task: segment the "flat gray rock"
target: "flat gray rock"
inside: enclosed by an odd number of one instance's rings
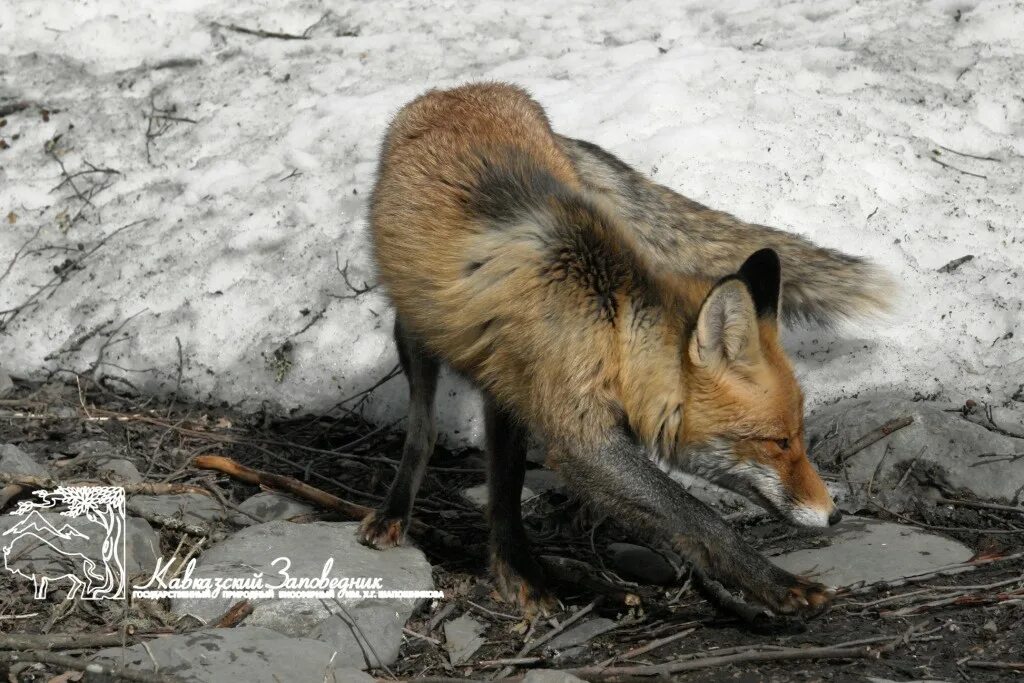
[[[675,581],[676,572],[668,561],[660,554],[649,548],[629,543],[613,543],[608,546],[611,561],[617,572],[625,578],[653,585],[670,585]]]
[[[3,515],[0,519],[0,542],[3,552],[3,567],[26,582],[26,590],[39,583],[40,579],[47,578],[48,590],[69,590],[83,579],[87,586],[98,587],[105,580],[103,552],[105,534],[100,526],[80,517],[66,517],[57,512],[42,512],[34,510],[24,515]],[[160,537],[145,520],[128,517],[124,526],[125,549],[124,567],[128,584],[133,576],[151,574],[156,567],[160,549]]]
[[[544,645],[544,649],[563,650],[588,641],[614,628],[617,624],[608,618],[597,617],[571,627],[566,631],[560,634]]]
[[[143,481],[143,477],[135,465],[129,460],[122,458],[110,457],[112,458],[103,458],[97,461],[96,468],[97,474],[105,479],[110,481],[115,484],[120,483],[137,483]]]
[[[548,669],[532,669],[522,678],[522,683],[583,683],[583,680],[573,675],[563,671]]]
[[[224,520],[228,516],[220,502],[215,497],[194,493],[159,495],[133,495],[129,497],[126,503],[129,512],[133,512],[176,519],[193,524],[202,524],[207,522]]]
[[[329,644],[307,638],[287,637],[265,628],[245,626],[237,628],[211,629],[187,634],[164,636],[126,648],[111,648],[100,651],[93,658],[100,662],[122,663],[130,669],[174,675],[185,681],[200,683],[243,681],[247,683],[272,683],[314,681],[330,681],[360,683],[371,683],[375,679],[361,671],[344,667]]]
[[[895,580],[904,577],[928,572],[941,567],[966,561],[974,554],[969,548],[953,540],[910,526],[857,517],[847,517],[837,526],[823,532],[822,537],[830,543],[826,546],[799,550],[772,557],[773,562],[792,572],[813,577],[826,584],[837,587],[848,586],[861,582],[870,583]]]
[[[0,399],[6,398],[14,393],[15,387],[12,379],[9,374],[8,374],[0,368]]]
[[[469,488],[462,491],[462,495],[469,501],[481,509],[486,509],[489,500],[487,484],[481,484]],[[526,501],[532,498],[536,495],[532,490],[524,486],[521,495],[521,501]]]
[[[18,447],[12,444],[2,444],[0,448],[0,472],[47,478],[50,473],[30,455]]]
[[[444,624],[445,646],[449,654],[449,660],[452,665],[459,665],[469,660],[472,655],[484,644],[485,640],[482,635],[485,629],[482,624],[468,615],[463,615]]]
[[[379,578],[382,590],[434,590],[431,568],[420,550],[406,546],[379,552],[357,543],[355,535],[358,523],[338,523],[318,522],[303,524],[274,521],[247,527],[212,547],[201,556],[193,574],[194,578],[249,578],[261,573],[267,585],[280,585],[283,562],[273,563],[280,558],[286,558],[288,575],[294,579],[322,577],[327,563],[331,562],[327,577],[336,579]],[[246,620],[246,625],[266,627],[290,636],[308,636],[330,643],[338,652],[338,661],[344,665],[363,668],[395,662],[402,639],[401,630],[422,598],[403,597],[398,598],[373,596],[333,598],[253,598],[254,611]],[[177,614],[190,615],[206,623],[220,616],[235,602],[235,598],[221,596],[216,598],[177,598],[172,601],[172,611]]]
[[[988,412],[982,403],[965,413],[961,406],[945,403],[914,401],[888,394],[842,401],[815,411],[805,422],[814,460],[831,469],[834,458],[857,439],[896,418],[911,416],[914,422],[850,456],[846,461],[846,472],[855,490],[852,498],[847,492],[837,501],[844,510],[852,512],[865,508],[869,484],[872,497],[885,506],[898,511],[904,507],[915,487],[961,490],[981,499],[1014,503],[1024,498],[1024,439],[1008,435],[1023,432],[1019,424],[1021,416],[1006,409],[992,408],[993,425],[988,418]]]
[[[286,495],[274,492],[265,491],[256,494],[239,504],[239,509],[257,518],[255,521],[249,516],[236,513],[232,518],[236,523],[244,525],[277,520],[286,520],[290,518],[315,512],[316,510],[313,506]]]

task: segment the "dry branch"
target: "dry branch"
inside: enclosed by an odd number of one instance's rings
[[[165,633],[136,633],[130,635],[119,633],[56,633],[39,635],[35,634],[18,634],[12,633],[0,635],[0,651],[17,650],[54,650],[120,646],[126,643],[130,644],[141,639],[141,636],[150,635],[157,636]]]
[[[898,430],[910,425],[914,420],[912,416],[903,416],[889,421],[877,428],[860,437],[848,447],[836,455],[834,459],[836,464],[841,464],[857,453]]]
[[[361,519],[371,512],[371,508],[347,501],[291,477],[248,468],[230,458],[212,455],[201,455],[192,460],[196,467],[218,471],[245,482],[263,487],[285,491],[310,501],[322,507],[336,510],[353,519]]]
[[[0,653],[0,665],[11,665],[22,662],[43,663],[78,671],[85,671],[107,677],[111,680],[122,680],[140,683],[184,683],[180,677],[170,675],[133,670],[118,666],[102,664],[85,659],[62,655],[44,651],[31,651],[27,652],[6,652]]]

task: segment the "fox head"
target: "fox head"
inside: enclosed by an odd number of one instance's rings
[[[806,454],[803,425],[803,396],[790,363],[779,342],[779,301],[781,286],[781,265],[777,254],[769,248],[752,254],[736,273],[717,282],[704,299],[686,347],[684,363],[688,364],[686,401],[680,465],[694,473],[756,501],[793,525],[822,528],[838,522],[842,516]]]

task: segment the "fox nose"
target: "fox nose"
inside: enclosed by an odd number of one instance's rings
[[[828,522],[829,526],[833,526],[837,524],[841,521],[843,517],[842,513],[837,506],[828,517]]]

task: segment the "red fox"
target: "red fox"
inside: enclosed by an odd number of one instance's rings
[[[652,462],[652,458],[696,473],[746,495],[793,524],[824,528],[842,517],[805,453],[802,394],[779,340],[779,316],[823,320],[884,305],[884,277],[865,262],[707,209],[651,182],[595,145],[554,135],[542,107],[518,86],[487,82],[425,93],[399,111],[386,134],[369,212],[375,263],[396,311],[395,338],[410,390],[408,429],[401,465],[383,506],[363,520],[358,536],[366,544],[382,549],[400,543],[436,436],[433,407],[438,366],[444,362],[473,381],[484,395],[488,469],[491,557],[500,590],[529,611],[549,601],[542,569],[530,553],[520,514],[527,434],[536,432],[548,447],[548,463],[560,472],[570,489],[652,543],[669,543],[703,575],[743,590],[751,598],[779,613],[814,613],[831,600],[830,588],[775,567],[709,508],[690,495]]]

